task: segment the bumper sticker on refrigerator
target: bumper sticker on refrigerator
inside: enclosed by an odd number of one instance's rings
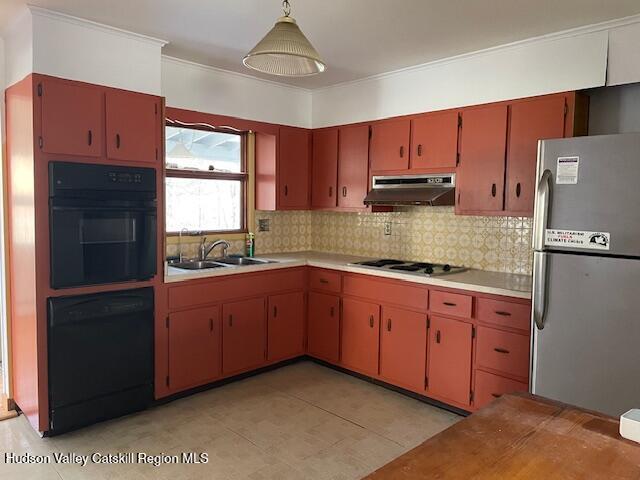
[[[565,247],[586,249],[599,250],[610,250],[610,233],[606,232],[582,231],[569,230],[547,229],[545,232],[545,246],[558,247]]]

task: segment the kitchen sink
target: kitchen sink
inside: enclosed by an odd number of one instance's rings
[[[215,268],[221,268],[228,267],[228,265],[224,265],[220,263],[212,261],[185,261],[187,262],[182,262],[170,264],[169,266],[181,269],[190,270],[199,270]]]
[[[248,257],[237,257],[227,257],[217,258],[216,261],[217,262],[229,265],[247,266],[250,265],[258,265],[271,263],[275,263],[274,261],[259,259]]]

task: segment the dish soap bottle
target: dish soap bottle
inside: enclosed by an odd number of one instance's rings
[[[250,232],[249,232],[246,237],[246,256],[250,257],[254,257],[255,253],[255,234]]]

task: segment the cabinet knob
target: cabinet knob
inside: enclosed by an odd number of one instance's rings
[[[288,187],[286,184],[284,187],[284,195],[287,196],[288,196]]]
[[[229,326],[232,327],[233,325],[233,316],[231,313],[229,316]]]
[[[400,158],[403,158],[404,154],[404,146],[400,146],[400,148],[399,152]]]
[[[274,318],[277,317],[277,306],[274,306],[273,309],[273,316]]]
[[[440,330],[437,330],[436,335],[436,343],[440,344],[441,342],[441,334]]]
[[[210,320],[210,331],[213,332],[213,318],[208,319]]]
[[[329,197],[332,197],[333,193],[333,188],[331,185],[329,188]]]
[[[374,324],[374,316],[372,315],[370,315],[369,322],[371,328],[373,328]]]
[[[422,144],[419,144],[417,147],[417,154],[418,156],[422,156]]]
[[[497,191],[497,187],[495,183],[494,184],[493,182],[491,191],[492,197],[496,197]]]
[[[345,197],[347,196],[347,188],[348,187],[344,186],[342,188],[342,196]]]
[[[88,139],[87,137],[88,145],[91,146],[92,144],[92,130],[88,130]]]
[[[116,148],[120,149],[121,144],[120,133],[116,134]]]
[[[521,195],[521,184],[519,181],[516,185],[516,196],[518,199]]]
[[[392,319],[390,318],[388,318],[387,325],[387,331],[390,332],[392,328]]]
[[[334,309],[333,305],[330,309],[330,316],[333,317],[334,315]]]

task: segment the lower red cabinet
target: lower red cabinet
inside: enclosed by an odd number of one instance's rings
[[[304,334],[304,294],[300,292],[270,296],[268,299],[267,350],[267,357],[269,361],[281,360],[302,355],[304,350],[303,344]]]
[[[340,298],[334,295],[330,295],[313,292],[310,292],[308,306],[308,344],[307,349],[309,355],[334,363],[339,362],[340,322]]]
[[[222,366],[224,375],[234,374],[261,366],[265,360],[265,309],[264,298],[257,298],[224,304],[222,308],[222,319],[223,355]]]
[[[220,376],[221,369],[220,346],[220,330],[219,307],[213,307],[203,308],[173,313],[169,317],[169,387],[173,390],[193,387],[210,381]]]
[[[425,386],[425,375],[427,344],[427,315],[390,307],[383,307],[380,340],[380,376],[386,381],[411,390],[423,390]]]
[[[347,298],[343,302],[342,315],[341,354],[341,362],[343,366],[366,374],[377,375],[378,371],[379,327],[379,319],[380,305]]]
[[[472,357],[472,325],[468,323],[437,316],[432,316],[430,322],[428,352],[428,392],[435,396],[455,402],[461,405],[470,405]]]
[[[500,396],[504,394],[516,392],[528,392],[528,384],[503,377],[479,370],[476,370],[475,378],[474,399],[474,407],[481,408]]]

